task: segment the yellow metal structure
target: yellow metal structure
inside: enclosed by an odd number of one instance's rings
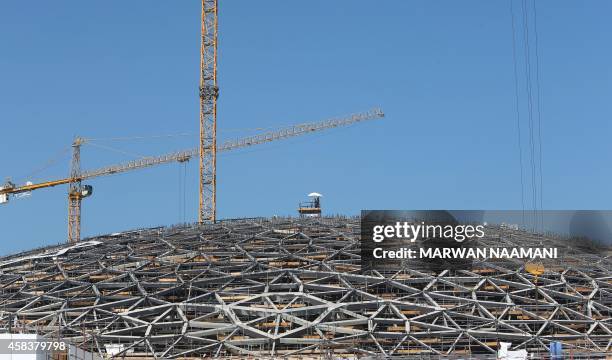
[[[525,264],[525,271],[533,275],[537,278],[537,277],[542,275],[545,273],[545,269],[544,265],[540,262],[529,262]]]
[[[35,190],[69,184],[69,225],[68,238],[69,242],[77,242],[80,238],[81,210],[81,200],[91,194],[91,187],[87,185],[81,185],[83,181],[91,179],[174,162],[185,162],[201,153],[200,147],[192,149],[170,153],[161,156],[145,157],[125,163],[105,167],[82,172],[80,166],[80,149],[82,144],[86,143],[87,139],[77,138],[73,143],[73,156],[71,168],[71,173],[69,178],[19,186],[9,182],[0,187],[0,195],[13,195],[30,192]],[[316,122],[299,124],[276,131],[272,131],[252,136],[226,142],[216,148],[216,152],[223,152],[298,136],[328,129],[351,125],[360,122],[382,118],[385,114],[379,109],[374,109],[368,112],[358,113],[345,117]]]
[[[71,166],[71,170],[68,197],[69,201],[68,210],[68,242],[71,243],[79,241],[80,237],[81,211],[81,202],[83,197],[82,192],[82,184],[80,178],[80,149],[83,142],[82,138],[76,138],[72,145],[73,152]]]
[[[217,82],[218,14],[218,0],[202,0],[201,23],[201,40],[200,81],[199,85],[200,107],[199,166],[199,206],[198,223],[215,222],[216,218],[216,155],[217,101],[219,90]]]

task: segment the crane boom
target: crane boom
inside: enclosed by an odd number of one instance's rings
[[[184,162],[199,155],[199,148],[169,153],[161,156],[145,157],[125,163],[105,167],[83,172],[79,176],[16,187],[9,183],[0,188],[0,195],[24,193],[39,189],[80,182],[88,179],[130,171],[173,162]],[[217,147],[217,152],[223,152],[302,135],[318,131],[345,126],[360,122],[385,117],[382,109],[374,109],[366,112],[353,114],[346,117],[332,119],[319,122],[304,123],[277,131],[273,131],[249,137],[228,141]]]
[[[272,131],[224,143],[217,151],[226,151],[273,141],[284,139],[322,130],[351,125],[358,122],[385,117],[383,111],[377,107],[367,112],[357,113],[346,117],[331,119],[324,121],[300,124],[291,126],[287,128],[275,131]]]

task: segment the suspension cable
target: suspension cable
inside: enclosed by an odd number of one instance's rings
[[[510,0],[510,6],[512,30],[512,40],[513,62],[515,93],[515,102],[516,120],[518,141],[520,173],[521,195],[522,217],[523,224],[525,224],[525,192],[523,168],[524,168],[523,163],[522,154],[523,154],[521,122],[520,117],[520,104],[517,62],[516,39],[515,35],[516,31],[515,26],[515,17],[514,13],[513,0]]]
[[[532,199],[534,222],[534,227],[538,228],[537,219],[537,201],[538,195],[536,181],[535,149],[534,132],[533,107],[533,97],[532,88],[530,52],[529,31],[529,20],[526,0],[522,0],[523,28],[525,59],[525,76],[527,96],[529,133],[530,151],[531,178],[532,188]]]
[[[536,73],[537,108],[538,133],[539,155],[539,161],[540,193],[540,210],[543,211],[543,185],[542,162],[542,143],[541,120],[541,98],[539,66],[539,40],[537,24],[537,11],[536,4],[535,0],[532,0],[533,11],[534,25],[535,47]],[[543,214],[541,214],[542,218],[542,224],[543,222]]]
[[[151,139],[168,138],[181,137],[185,136],[189,136],[196,135],[193,133],[180,133],[176,134],[157,135],[141,136],[122,137],[100,138],[87,138],[86,141],[122,141],[143,140]]]
[[[107,145],[103,145],[95,143],[90,141],[87,144],[92,146],[111,151],[126,155],[127,155],[132,157],[141,158],[146,156],[140,154],[129,152],[119,149]]]
[[[71,147],[67,146],[44,162],[41,166],[33,170],[29,173],[24,176],[20,177],[20,179],[28,180],[32,178],[36,175],[48,169],[54,165],[62,159],[66,157],[65,156],[69,151]]]

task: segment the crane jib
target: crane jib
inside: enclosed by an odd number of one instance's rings
[[[186,162],[199,153],[199,148],[194,148],[189,150],[181,151],[155,157],[148,157],[135,160],[129,162],[88,171],[80,173],[80,177],[74,177],[20,186],[16,186],[9,182],[0,187],[0,195],[12,195],[29,192],[34,190],[72,183],[102,176],[110,175],[173,162]],[[225,142],[217,147],[217,151],[222,152],[265,143],[297,136],[313,132],[337,127],[350,125],[358,122],[385,117],[381,109],[374,109],[370,111],[351,115],[346,117],[312,123],[307,123],[296,125],[280,130],[267,132],[249,137]]]

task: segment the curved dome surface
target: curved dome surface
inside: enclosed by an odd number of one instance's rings
[[[119,357],[184,358],[244,356],[259,358],[356,358],[372,356],[426,356],[494,354],[500,341],[513,343],[511,348],[546,354],[551,341],[559,341],[576,353],[600,354],[611,350],[612,278],[610,258],[604,254],[589,254],[569,249],[565,260],[545,264],[546,273],[536,278],[518,261],[479,262],[470,270],[444,271],[440,273],[417,271],[406,267],[392,273],[360,272],[359,220],[350,218],[277,218],[224,221],[213,225],[147,229],[89,239],[74,246],[49,247],[0,259],[0,325],[5,331],[36,332],[51,338],[61,337],[82,348],[104,356],[110,343],[121,348]],[[519,231],[499,228],[492,242],[527,246],[540,243],[541,238]]]

